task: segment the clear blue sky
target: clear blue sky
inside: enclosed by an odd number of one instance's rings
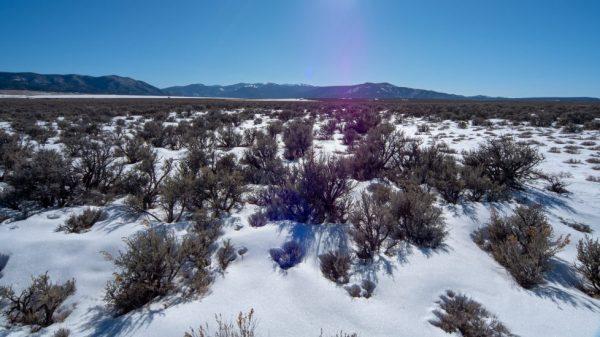
[[[232,1],[226,0],[186,1],[0,0],[0,70],[100,75],[117,74],[143,80],[159,87],[194,83],[225,84],[245,82],[305,83],[318,85],[351,84],[370,81],[470,95],[478,94],[512,96],[600,96],[600,1],[510,0],[437,0],[312,0]]]

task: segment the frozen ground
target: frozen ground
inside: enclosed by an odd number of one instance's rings
[[[600,183],[587,181],[589,175],[600,176],[585,159],[600,153],[594,146],[581,146],[578,154],[564,153],[564,146],[577,145],[600,134],[587,131],[576,135],[563,134],[555,129],[527,128],[520,130],[497,124],[491,131],[478,127],[458,128],[454,122],[431,124],[431,132],[416,135],[418,125],[426,122],[409,118],[399,125],[407,134],[423,138],[426,143],[436,139],[459,151],[471,148],[493,134],[532,132],[528,138],[517,138],[524,141],[537,141],[546,158],[541,167],[547,173],[569,172],[569,195],[561,196],[545,190],[543,183],[534,184],[518,197],[522,201],[536,202],[544,205],[556,234],[571,234],[571,243],[556,256],[554,271],[546,275],[547,283],[530,291],[520,287],[502,267],[472,242],[471,233],[489,220],[490,209],[495,206],[502,212],[509,212],[516,203],[468,203],[452,207],[442,203],[450,234],[443,249],[423,250],[410,246],[394,258],[382,258],[367,266],[354,266],[351,283],[371,278],[377,285],[373,298],[352,299],[343,288],[321,276],[317,255],[346,241],[341,225],[313,226],[287,222],[272,222],[261,228],[248,227],[247,218],[256,208],[250,204],[232,213],[222,238],[231,238],[236,247],[248,247],[248,253],[231,264],[224,275],[217,275],[206,296],[187,301],[177,296],[166,298],[119,318],[112,318],[103,305],[104,287],[114,271],[112,263],[105,260],[102,252],[114,254],[125,246],[121,239],[150,226],[169,226],[181,235],[185,235],[188,223],[164,224],[144,218],[132,218],[116,203],[108,207],[109,217],[84,234],[67,234],[54,231],[72,212],[79,212],[83,208],[69,208],[46,211],[24,220],[0,225],[0,253],[8,253],[10,257],[0,284],[12,284],[19,291],[30,282],[30,277],[48,271],[55,282],[76,278],[77,291],[66,303],[74,309],[65,321],[33,334],[26,328],[0,329],[0,336],[49,336],[60,327],[70,328],[73,336],[101,336],[180,337],[188,329],[208,322],[212,325],[215,312],[228,318],[254,307],[258,321],[258,336],[318,336],[322,328],[326,336],[340,330],[355,332],[364,337],[421,336],[449,336],[429,323],[437,298],[447,289],[464,293],[478,301],[497,316],[514,333],[521,336],[572,336],[591,337],[600,336],[600,300],[594,300],[576,288],[577,276],[572,267],[576,254],[575,244],[584,235],[561,223],[561,218],[588,224],[594,231],[591,236],[597,238],[600,232]],[[271,261],[268,251],[291,239],[300,241],[309,251],[302,263],[284,273]],[[317,152],[330,153],[345,151],[337,134],[334,141],[316,141]],[[168,157],[180,157],[184,152],[161,150],[160,155]],[[581,164],[564,163],[569,158],[580,158]],[[562,153],[549,153],[548,148],[559,147]],[[239,231],[234,229],[236,224],[244,225]],[[242,148],[232,150],[239,154]]]

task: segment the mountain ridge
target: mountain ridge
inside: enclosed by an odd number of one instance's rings
[[[161,90],[145,82],[126,77],[114,75],[100,76],[97,77],[93,76],[73,74],[41,74],[30,72],[10,73],[12,72],[0,72],[0,90],[22,90],[52,92],[67,93],[109,94],[150,95],[165,95]]]
[[[213,85],[195,84],[163,88],[163,92],[172,95],[200,97],[255,98],[302,98],[323,99],[327,98],[354,99],[466,99],[466,96],[444,93],[431,90],[409,88],[396,86],[386,82],[377,83],[367,82],[361,84],[329,86],[318,86],[303,84],[248,83],[239,83],[231,85]]]
[[[15,90],[56,93],[98,94],[169,96],[203,97],[212,98],[265,99],[285,99],[289,98],[318,99],[407,99],[420,100],[533,100],[558,101],[600,101],[597,97],[533,97],[515,98],[493,97],[480,95],[474,96],[468,96],[446,93],[432,90],[418,89],[394,85],[387,82],[367,82],[359,84],[347,85],[320,86],[305,84],[247,83],[238,83],[230,85],[216,85],[194,84],[175,86],[160,89],[145,82],[128,77],[124,77],[116,75],[94,76],[71,74],[41,74],[30,72],[0,72],[0,90]]]

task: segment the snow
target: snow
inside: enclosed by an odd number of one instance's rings
[[[351,283],[357,283],[366,278],[378,284],[371,299],[352,299],[344,289],[323,277],[319,269],[318,255],[338,247],[347,240],[342,225],[308,225],[289,222],[271,222],[261,228],[249,228],[247,220],[257,207],[248,204],[232,213],[222,239],[230,238],[236,247],[247,247],[249,252],[232,263],[223,275],[217,274],[209,292],[200,298],[185,300],[175,294],[119,318],[113,318],[103,305],[104,287],[114,271],[113,264],[105,259],[104,253],[114,254],[125,247],[122,239],[150,226],[167,226],[181,236],[187,232],[188,223],[162,224],[147,218],[131,218],[117,202],[107,207],[108,217],[83,234],[68,234],[54,231],[70,214],[82,211],[82,207],[51,210],[34,215],[25,220],[0,224],[0,252],[10,256],[0,284],[14,286],[18,292],[29,283],[30,277],[47,271],[53,280],[61,282],[76,278],[77,293],[66,301],[74,310],[65,320],[39,332],[35,336],[49,336],[60,327],[70,328],[72,336],[140,336],[148,337],[183,336],[184,332],[207,322],[213,327],[215,313],[222,313],[225,318],[232,318],[239,312],[254,308],[258,321],[258,336],[318,336],[322,328],[326,336],[339,331],[356,332],[361,336],[449,336],[430,324],[439,295],[448,289],[466,294],[482,304],[516,334],[523,336],[597,336],[600,332],[600,300],[592,299],[573,286],[574,273],[569,267],[576,259],[576,242],[585,236],[560,222],[559,217],[589,224],[594,231],[591,236],[598,239],[600,230],[600,184],[584,180],[589,175],[598,175],[585,160],[598,151],[585,147],[576,155],[546,152],[552,145],[561,148],[569,144],[555,144],[549,135],[564,141],[571,140],[578,144],[587,138],[600,136],[598,132],[587,131],[578,135],[564,135],[555,129],[526,127],[532,131],[532,136],[521,140],[535,140],[546,145],[539,148],[546,158],[541,167],[544,172],[569,172],[569,195],[560,196],[544,190],[542,183],[533,183],[519,198],[543,203],[557,235],[571,235],[571,242],[555,259],[556,268],[546,276],[547,283],[533,290],[522,289],[502,267],[472,241],[471,233],[489,220],[490,209],[494,207],[505,214],[515,207],[515,203],[471,203],[455,206],[442,204],[449,231],[445,247],[432,251],[406,246],[402,253],[392,258],[380,258],[371,265],[354,265]],[[443,133],[451,138],[439,138],[459,152],[474,147],[489,136],[484,128],[470,126],[460,130],[455,122],[432,124],[430,133],[417,134],[417,128],[424,120],[408,118],[399,126],[408,135],[420,137],[426,144]],[[269,256],[269,249],[279,247],[288,240],[299,240],[308,251],[302,263],[286,271],[279,269]],[[314,142],[317,153],[330,154],[346,151],[339,133],[331,140]],[[0,329],[0,336],[30,336],[29,328]],[[496,135],[517,133],[514,127],[497,125],[492,129]],[[183,152],[160,149],[158,154],[165,158],[180,158]],[[563,162],[572,157],[581,158],[582,164],[574,166]],[[362,182],[355,187],[354,195],[368,184]],[[232,152],[239,156],[244,149],[236,148]],[[249,122],[242,124],[241,129],[253,127]],[[244,225],[238,232],[234,228],[234,224]],[[461,135],[466,138],[459,141],[451,141]],[[265,126],[269,119],[261,115]]]

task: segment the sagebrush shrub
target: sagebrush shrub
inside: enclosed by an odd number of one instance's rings
[[[389,210],[372,196],[363,192],[361,198],[350,212],[349,221],[351,225],[349,232],[350,237],[357,247],[356,254],[360,259],[371,259],[380,252],[383,247],[387,253],[395,244],[392,237],[393,229],[391,225],[391,219],[389,215]]]
[[[325,277],[334,282],[340,284],[345,284],[349,282],[349,272],[351,264],[351,260],[350,256],[346,253],[339,251],[330,251],[326,253],[319,256],[320,263],[320,267],[321,271]]]
[[[64,224],[60,225],[57,229],[60,231],[64,231],[70,233],[79,233],[86,230],[90,229],[96,222],[104,220],[107,216],[106,212],[101,209],[86,208],[81,214],[77,215],[74,214],[67,219]]]
[[[193,181],[190,176],[186,174],[180,169],[175,175],[165,177],[159,187],[159,196],[158,203],[162,209],[166,214],[165,222],[169,223],[174,222],[179,222],[185,209],[185,206],[189,204],[190,194],[189,192],[193,185]],[[179,206],[179,212],[175,211],[177,206]]]
[[[185,257],[183,261],[191,267],[186,270],[191,284],[191,290],[196,293],[204,293],[212,280],[209,268],[211,264],[211,254],[216,248],[216,241],[221,233],[222,223],[221,219],[212,218],[208,217],[204,211],[198,211],[193,215],[194,225],[190,234],[186,235],[182,243],[182,252]]]
[[[480,166],[476,167],[465,166],[461,168],[461,176],[466,190],[464,194],[468,200],[478,202],[486,198],[491,201],[500,199],[504,196],[502,187],[493,182],[491,179],[483,174],[484,169]]]
[[[265,225],[269,221],[264,213],[259,211],[260,212],[253,213],[249,218],[249,223],[251,227],[261,227]]]
[[[349,194],[353,186],[349,179],[347,167],[343,159],[334,157],[316,159],[311,152],[302,160],[298,166],[287,171],[285,175],[281,177],[281,183],[276,186],[271,186],[258,194],[259,204],[266,206],[265,215],[271,220],[291,220],[301,222],[321,223],[326,222],[344,222],[349,205]]]
[[[100,140],[86,140],[84,145],[81,150],[79,155],[80,159],[74,162],[74,171],[80,176],[79,178],[84,189],[89,190],[95,189],[105,193],[115,185],[120,177],[124,166],[119,159],[117,160],[115,151],[113,149],[113,144],[106,135]]]
[[[390,197],[390,213],[393,220],[392,224],[395,236],[399,238],[404,238],[410,242],[418,246],[428,248],[436,248],[442,244],[447,234],[445,222],[440,208],[434,205],[435,197],[433,194],[424,191],[418,186],[407,186],[405,191],[393,192]]]
[[[569,242],[569,237],[561,237],[553,241],[553,228],[548,222],[540,206],[520,206],[515,210],[513,215],[502,218],[494,210],[491,215],[491,220],[489,224],[475,233],[475,241],[485,250],[490,252],[496,261],[505,267],[520,285],[526,288],[530,288],[542,282],[544,273],[550,269],[550,259]]]
[[[329,120],[328,120],[320,126],[319,130],[317,131],[319,139],[324,140],[328,140],[332,139],[334,134],[337,127],[337,124],[335,120],[331,119]]]
[[[342,135],[342,143],[352,149],[353,148],[355,143],[360,137],[360,136],[356,131],[355,129],[347,127],[346,126],[343,130]]]
[[[164,295],[173,288],[173,280],[181,268],[185,255],[175,237],[171,232],[155,229],[150,229],[135,234],[132,238],[124,239],[128,249],[124,252],[120,251],[114,262],[118,269],[114,280],[107,282],[105,299],[118,316],[142,306],[159,296]]]
[[[125,156],[129,164],[133,164],[139,162],[144,158],[150,155],[151,151],[152,151],[151,147],[146,145],[142,139],[138,137],[132,137],[126,139],[124,143],[119,146],[119,152]]]
[[[558,174],[553,174],[555,175],[547,175],[544,177],[548,182],[549,183],[546,187],[547,190],[560,194],[564,194],[569,192],[566,187],[567,187],[567,183],[562,179],[566,176]]]
[[[354,333],[347,333],[342,330],[343,331],[336,332],[335,335],[330,336],[332,337],[358,337],[358,334]],[[323,330],[321,330],[321,333],[319,337],[325,337]]]
[[[474,168],[481,168],[483,176],[487,177],[493,182],[505,188],[521,189],[524,183],[538,176],[538,172],[535,169],[539,163],[543,161],[544,157],[534,148],[528,145],[515,142],[511,137],[502,137],[488,140],[486,143],[479,144],[479,148],[469,151],[463,153],[463,161],[465,165]]]
[[[212,335],[207,323],[205,326],[200,325],[197,331],[193,329],[185,333],[183,337],[255,337],[255,331],[258,323],[254,316],[254,310],[252,308],[247,314],[240,312],[237,317],[234,323],[225,321],[221,315],[215,315],[215,319],[217,324],[216,331]]]
[[[2,272],[4,268],[5,268],[7,264],[9,259],[9,255],[7,255],[0,253],[0,279],[2,276]]]
[[[277,120],[270,122],[267,126],[267,133],[272,137],[274,137],[279,134],[283,132],[284,128],[283,126],[283,122],[279,120]]]
[[[277,220],[288,220],[305,223],[309,221],[312,212],[310,204],[307,201],[295,188],[291,183],[286,182],[286,184],[281,186],[271,186],[266,189],[257,195],[258,199],[258,203],[262,206],[266,206],[265,215],[269,220],[279,221]]]
[[[63,284],[52,284],[47,273],[37,276],[32,279],[32,283],[19,294],[17,295],[11,287],[0,286],[0,299],[6,301],[6,305],[4,311],[5,316],[11,324],[19,324],[43,327],[53,324],[55,320],[55,314],[64,301],[71,295],[75,293],[75,280],[73,279],[68,281]]]
[[[237,259],[237,254],[235,248],[232,243],[230,239],[223,241],[222,246],[218,249],[217,254],[217,260],[222,271],[225,271],[229,264]]]
[[[289,160],[295,160],[304,156],[304,155],[312,145],[313,137],[313,126],[310,122],[300,119],[295,119],[288,124],[283,131],[283,140],[285,148],[284,157]]]
[[[498,320],[496,316],[487,311],[481,304],[461,294],[457,294],[452,291],[448,290],[445,295],[441,295],[438,304],[440,308],[433,311],[437,319],[429,321],[431,324],[442,329],[447,333],[459,333],[464,337],[516,337]]]
[[[346,290],[350,296],[356,298],[361,297],[362,291],[361,287],[359,285],[355,284],[345,287]]]
[[[394,131],[394,127],[389,124],[381,124],[376,127],[371,129],[367,134],[365,139],[358,144],[352,151],[353,155],[351,163],[353,171],[353,177],[358,180],[369,180],[375,178],[380,177],[393,161],[395,157],[400,157],[412,140],[404,136],[402,132],[398,131]],[[395,162],[392,167],[397,166]]]
[[[201,198],[207,201],[214,214],[218,214],[224,212],[229,212],[235,207],[240,205],[242,201],[242,195],[246,190],[242,173],[238,170],[229,168],[223,168],[215,167],[215,169],[207,167],[203,167],[196,183],[196,190],[201,194]]]
[[[249,149],[246,150],[240,162],[246,166],[244,172],[248,181],[257,184],[273,184],[279,181],[284,172],[284,168],[281,159],[277,156],[278,148],[277,142],[275,138],[262,133],[258,133],[254,142]]]
[[[166,134],[164,131],[164,127],[162,123],[157,121],[152,120],[144,123],[142,130],[141,129],[139,133],[140,137],[151,144],[155,147],[163,147],[165,143],[165,138]]]
[[[361,282],[361,286],[363,290],[363,292],[362,296],[366,298],[371,298],[376,287],[376,285],[373,281],[365,279]]]
[[[577,249],[577,256],[578,262],[576,265],[577,270],[584,276],[587,290],[596,295],[600,294],[600,241],[597,239],[594,240],[586,236],[586,237],[578,242]]]
[[[231,125],[228,125],[219,129],[217,132],[216,140],[218,145],[219,146],[226,149],[230,149],[234,147],[237,147],[242,145],[243,138],[242,134],[237,132],[235,126]]]
[[[150,208],[153,208],[159,194],[163,180],[168,177],[173,167],[173,160],[165,160],[161,168],[157,153],[153,151],[148,156],[143,158],[139,163],[135,165],[134,169],[127,174],[122,179],[121,186],[125,192],[130,194],[127,204],[135,211],[144,211]]]
[[[282,269],[286,270],[292,267],[301,262],[304,254],[303,248],[295,241],[290,241],[283,244],[282,248],[274,248],[269,251],[271,257]]]
[[[69,337],[70,335],[70,330],[65,328],[61,328],[57,330],[56,330],[54,334],[53,333],[53,337]]]
[[[311,221],[316,223],[329,222],[344,222],[349,205],[349,194],[353,187],[349,179],[349,174],[346,163],[343,159],[336,157],[326,157],[315,158],[314,154],[310,153],[301,162],[297,170],[292,170],[291,174],[296,176],[296,189],[302,197],[311,206]]]
[[[459,201],[463,194],[465,189],[465,183],[460,174],[461,173],[461,169],[454,158],[450,156],[444,156],[442,161],[433,174],[432,184],[440,194],[447,202],[455,204]]]
[[[19,159],[14,165],[13,170],[5,173],[5,181],[10,187],[4,189],[0,200],[2,204],[11,208],[19,209],[22,204],[31,201],[44,208],[55,206],[62,207],[72,202],[77,195],[75,192],[80,182],[75,173],[71,161],[66,159],[62,154],[54,150],[41,149],[37,151],[30,157],[26,156]]]

